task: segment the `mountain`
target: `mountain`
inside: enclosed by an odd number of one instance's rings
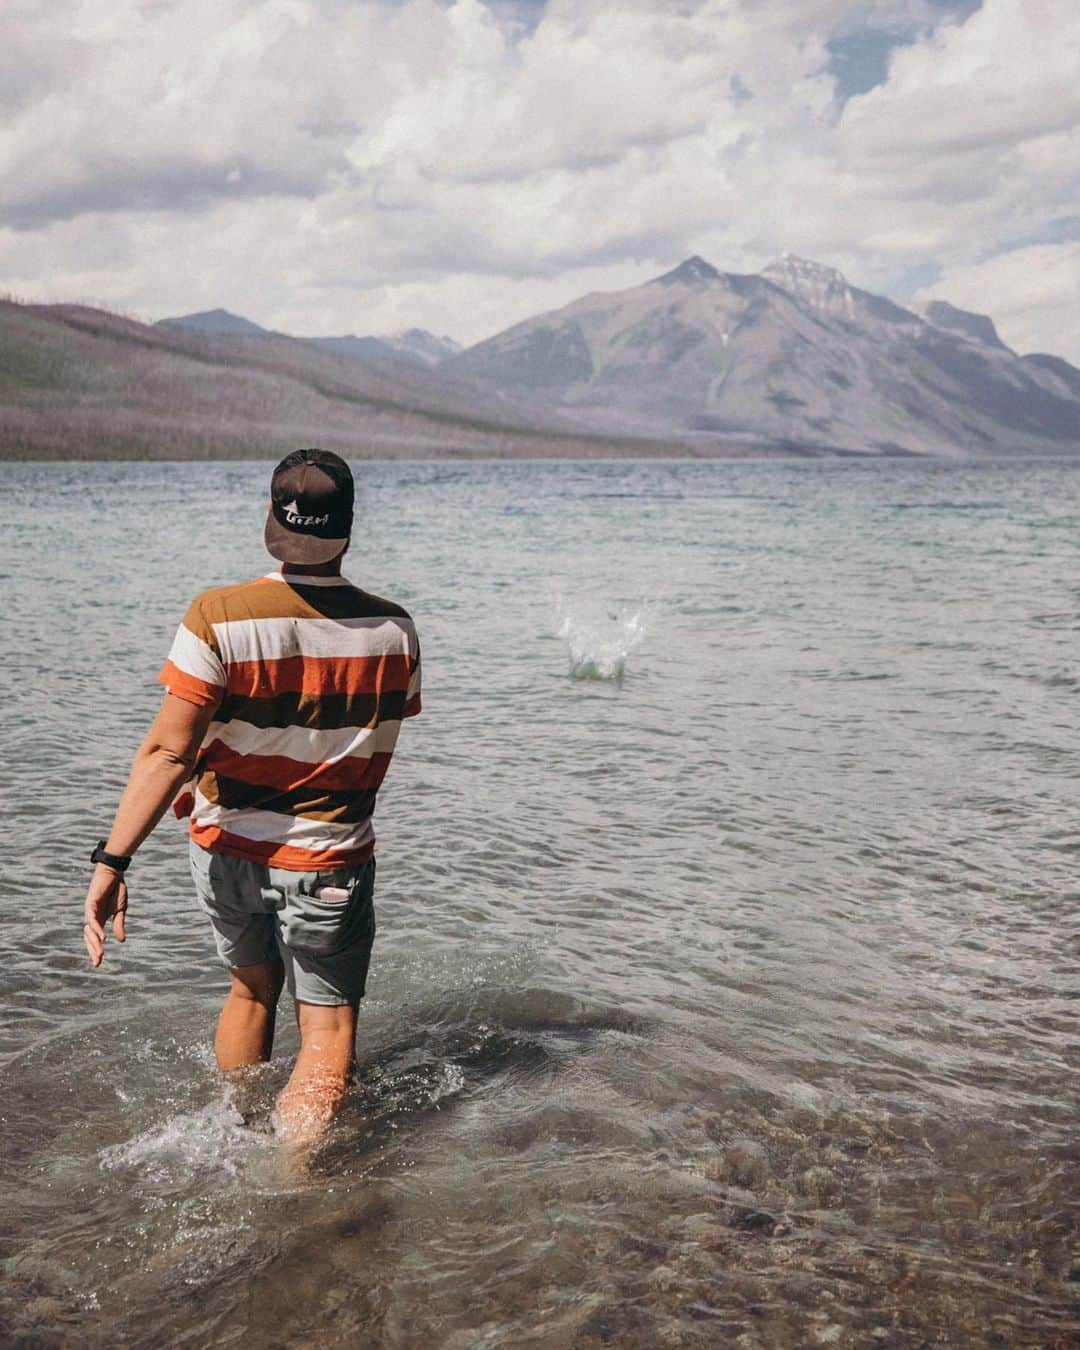
[[[344,356],[367,361],[400,362],[417,367],[433,369],[446,359],[462,350],[461,344],[446,336],[440,337],[419,328],[411,328],[397,333],[380,336],[354,336],[300,338],[296,339]],[[287,335],[274,332],[221,308],[159,320],[155,327],[181,328],[189,331],[228,337],[282,337]]]
[[[1024,355],[1021,359],[1054,382],[1059,392],[1066,396],[1080,397],[1080,371],[1062,358],[1042,353]]]
[[[211,310],[160,320],[159,326],[185,329],[191,331],[224,336],[271,336],[270,331],[242,317],[221,308],[216,308]]]
[[[422,364],[434,367],[463,350],[463,345],[447,335],[438,336],[420,328],[410,328],[393,334],[383,336],[380,340],[384,342],[402,357],[412,357]]]
[[[124,316],[78,305],[27,305],[0,300],[0,459],[95,459],[275,458],[298,445],[323,444],[353,458],[539,455],[586,456],[672,452],[670,447],[582,433],[559,415],[462,379],[448,381],[439,372],[403,364],[374,364],[318,348],[312,343],[269,333],[239,336],[234,328],[208,334],[181,324],[144,325]]]
[[[726,274],[696,255],[651,282],[619,292],[588,295],[558,310],[525,321],[449,359],[440,370],[534,399],[607,433],[666,435],[709,449],[735,440],[791,450],[881,454],[965,454],[1080,449],[1080,394],[1070,381],[1080,373],[1059,358],[1019,357],[1000,342],[991,320],[935,301],[920,314],[850,284],[840,271],[787,254],[757,274]]]
[[[364,361],[375,362],[393,360],[397,358],[397,354],[381,339],[371,336],[344,335],[337,337],[322,337],[299,339],[314,347],[346,357]]]
[[[994,323],[989,317],[960,309],[945,301],[938,300],[913,306],[914,311],[919,314],[929,323],[939,328],[953,331],[969,337],[985,345],[1003,350],[1008,350],[998,336]]]
[[[418,367],[433,369],[449,357],[460,352],[463,346],[448,337],[439,337],[424,330],[414,328],[395,334],[380,336],[348,336],[302,339],[329,351],[370,361],[398,361]]]

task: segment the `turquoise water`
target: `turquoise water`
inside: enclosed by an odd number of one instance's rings
[[[214,1076],[210,1042],[224,981],[190,891],[180,827],[163,822],[133,866],[129,939],[95,975],[79,953],[87,853],[108,825],[129,760],[160,696],[154,678],[194,591],[268,570],[260,542],[270,465],[0,465],[4,502],[4,934],[0,1336],[14,1344],[492,1346],[1068,1345],[1078,1336],[1077,829],[1080,464],[850,462],[377,464],[358,467],[360,523],[346,573],[412,609],[425,647],[425,713],[405,727],[378,811],[380,928],[359,1035],[360,1076],[330,1142],[308,1176],[285,1170],[267,1118],[297,1041],[283,1011],[277,1060],[260,1075],[254,1126],[243,1127]]]

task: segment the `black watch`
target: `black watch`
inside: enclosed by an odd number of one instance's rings
[[[89,857],[92,864],[104,864],[122,876],[132,862],[132,857],[114,854],[107,852],[105,846],[107,840],[101,839]]]

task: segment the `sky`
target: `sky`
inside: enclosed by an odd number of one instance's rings
[[[0,291],[25,300],[94,302],[148,319],[222,306],[272,328],[301,335],[385,333],[416,325],[469,343],[589,292],[637,285],[697,253],[724,271],[756,271],[785,250],[841,269],[853,283],[908,303],[937,297],[993,316],[1010,346],[1080,358],[1080,4],[1072,0],[406,0],[6,0],[0,7]]]

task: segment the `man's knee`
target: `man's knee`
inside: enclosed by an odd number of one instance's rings
[[[284,981],[284,970],[280,960],[257,965],[230,969],[231,987],[232,994],[241,999],[251,1001],[271,1009],[276,1006]]]

